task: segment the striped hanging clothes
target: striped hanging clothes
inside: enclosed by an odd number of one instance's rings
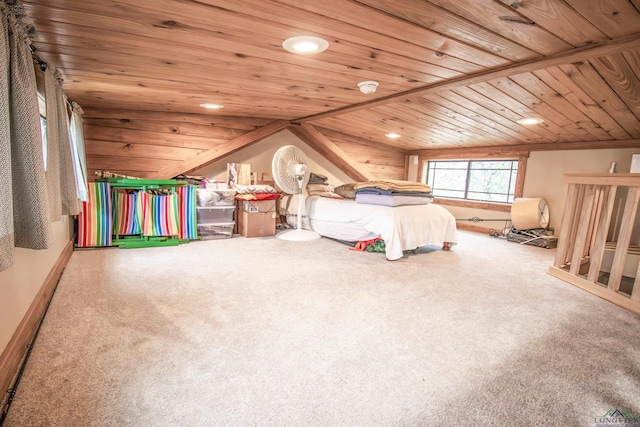
[[[117,231],[118,235],[136,235],[142,233],[142,205],[139,201],[141,192],[137,191],[130,194],[119,190],[116,194],[116,202],[113,207],[114,211],[114,217],[118,220]]]
[[[110,184],[106,182],[94,182],[88,184],[88,202],[82,202],[82,210],[78,216],[78,247],[112,246],[112,201]]]
[[[178,217],[178,194],[166,195],[154,195],[146,193],[142,193],[143,219],[143,236],[178,236]]]
[[[179,200],[179,233],[178,237],[181,239],[197,239],[196,199],[196,186],[186,186],[176,188]]]

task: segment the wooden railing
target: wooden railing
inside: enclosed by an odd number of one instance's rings
[[[549,270],[550,274],[640,315],[640,266],[635,266],[635,262],[640,256],[640,248],[631,244],[632,235],[639,234],[638,205],[640,198],[640,174],[565,174],[568,189],[554,264]]]

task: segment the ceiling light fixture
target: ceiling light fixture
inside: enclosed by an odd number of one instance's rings
[[[401,137],[401,135],[397,133],[386,133],[385,136],[392,139],[396,139]]]
[[[362,93],[365,94],[371,94],[375,92],[379,84],[378,82],[374,81],[362,81],[357,84],[357,85]]]
[[[540,124],[544,122],[544,119],[540,118],[528,117],[529,118],[524,118],[517,120],[517,123],[523,125],[533,125]]]
[[[220,104],[210,103],[203,103],[199,106],[208,109],[219,109],[224,108],[224,106]]]
[[[319,53],[327,49],[329,45],[327,41],[321,38],[313,36],[297,36],[286,39],[282,44],[283,48],[292,53],[305,54],[312,54]]]

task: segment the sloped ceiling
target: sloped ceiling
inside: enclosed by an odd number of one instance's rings
[[[640,2],[636,0],[326,0],[322,1],[270,0],[225,1],[221,0],[22,0],[40,35],[34,42],[39,58],[60,69],[67,95],[86,109],[88,162],[90,169],[111,169],[142,176],[167,177],[193,169],[287,127],[316,146],[355,176],[366,176],[370,172],[358,166],[340,146],[340,140],[372,147],[371,156],[380,156],[385,149],[406,154],[434,150],[491,147],[523,147],[530,149],[621,147],[640,147]],[[285,38],[305,34],[323,37],[331,44],[326,51],[315,55],[294,55],[281,48]],[[366,95],[357,90],[358,81],[374,80],[380,83],[375,94]],[[543,118],[545,123],[535,126],[518,125],[517,119],[530,116]],[[198,105],[209,101],[225,105],[219,112],[206,112]],[[384,136],[392,131],[402,136],[394,141]]]

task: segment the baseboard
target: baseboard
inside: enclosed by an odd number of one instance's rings
[[[47,276],[43,284],[3,352],[0,356],[0,390],[3,394],[0,397],[0,415],[4,410],[9,394],[4,392],[8,390],[12,387],[16,376],[27,353],[28,347],[33,338],[39,323],[46,309],[64,269],[68,262],[73,251],[73,241],[69,241],[62,251],[58,259]]]
[[[485,234],[489,234],[491,228],[484,227],[476,225],[466,223],[458,222],[457,225],[457,229],[462,230],[468,231],[477,232]]]

